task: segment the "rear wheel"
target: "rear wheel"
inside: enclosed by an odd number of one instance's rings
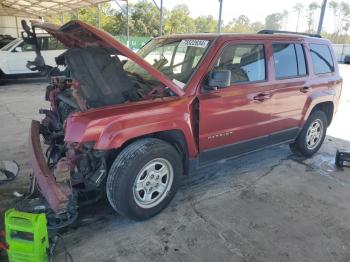
[[[177,151],[169,144],[161,140],[152,138],[146,138],[135,142],[126,147],[118,156],[110,169],[107,181],[107,196],[112,207],[120,214],[135,220],[144,220],[157,214],[168,205],[176,193],[182,171],[182,161]]]
[[[304,126],[302,130],[293,144],[290,144],[291,152],[302,155],[306,157],[310,157],[318,151],[324,141],[328,124],[326,114],[322,111],[318,110],[313,112],[309,117]]]

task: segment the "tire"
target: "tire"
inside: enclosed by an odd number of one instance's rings
[[[328,126],[328,123],[326,115],[323,111],[319,110],[312,112],[308,119],[304,125],[295,142],[289,145],[291,150],[293,153],[307,157],[310,157],[316,153],[321,147],[326,135],[326,131]],[[318,124],[321,127],[317,128]],[[319,133],[318,129],[320,131],[320,135]]]
[[[161,140],[153,138],[145,138],[137,141],[127,146],[117,157],[113,163],[108,175],[106,187],[107,197],[112,207],[120,214],[134,220],[144,220],[156,215],[164,209],[170,202],[177,191],[181,176],[183,171],[181,157],[174,147],[167,143]],[[135,187],[138,180],[139,186]]]

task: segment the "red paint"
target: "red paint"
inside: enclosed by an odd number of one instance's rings
[[[276,80],[274,72],[274,63],[272,55],[272,43],[286,41],[304,44],[306,48],[309,40],[329,44],[327,40],[320,39],[316,40],[297,36],[285,36],[247,35],[245,40],[241,40],[242,37],[224,35],[219,37],[212,34],[213,44],[209,53],[190,82],[185,92],[185,96],[152,100],[113,106],[91,110],[87,112],[74,114],[67,122],[66,131],[66,141],[77,142],[81,143],[94,141],[96,149],[106,150],[120,147],[127,141],[136,137],[156,132],[176,129],[182,131],[186,139],[190,158],[194,158],[200,151],[230,144],[295,127],[301,127],[313,107],[318,103],[328,101],[334,101],[336,108],[337,102],[336,97],[339,96],[341,79],[337,67],[334,73],[317,76],[312,75],[311,57],[307,56],[309,75],[305,77]],[[265,45],[265,55],[267,62],[267,78],[265,82],[254,83],[234,84],[230,87],[209,92],[201,93],[200,88],[203,79],[211,69],[224,46],[235,43],[261,43]],[[195,98],[199,98],[199,144],[197,145],[192,131],[194,123],[184,121],[185,114],[191,114],[192,103]],[[265,92],[270,98],[263,101],[254,101],[254,96]],[[304,86],[310,86],[311,90],[308,94],[299,91]],[[338,83],[329,89],[328,80],[333,79]],[[213,139],[208,139],[217,134],[227,134]],[[208,35],[200,35],[196,38],[208,39]]]
[[[90,45],[100,45],[114,48],[122,55],[126,56],[141,66],[149,73],[174,91],[179,96],[175,97],[158,98],[89,110],[85,112],[74,113],[67,119],[66,126],[65,141],[78,143],[95,142],[94,148],[100,150],[107,150],[119,148],[132,139],[162,131],[173,130],[178,130],[182,132],[185,138],[190,159],[194,158],[202,151],[243,141],[291,128],[302,127],[314,106],[322,102],[332,102],[336,112],[341,90],[342,81],[335,63],[335,72],[317,76],[313,73],[310,55],[308,49],[309,43],[322,43],[330,46],[329,40],[292,35],[286,35],[204,34],[172,36],[176,38],[188,38],[212,40],[209,51],[188,84],[184,92],[168,78],[140,57],[106,33],[80,21],[72,21],[60,28],[44,23],[34,23],[35,26],[46,30],[64,43],[67,47],[82,47]],[[200,92],[208,73],[212,69],[217,58],[226,45],[236,43],[259,43],[264,44],[266,63],[266,81],[254,83],[233,84],[232,86],[215,91]],[[309,72],[309,76],[279,80],[275,78],[274,62],[272,54],[272,43],[285,42],[300,43],[304,45]],[[52,176],[47,175],[48,170],[38,152],[38,137],[35,125],[31,137],[31,160],[36,176],[45,196],[54,207],[59,210],[58,202],[65,201],[66,195],[52,180]],[[194,104],[197,100],[199,104],[199,113],[198,139],[195,132],[196,120]],[[259,101],[253,98],[260,94],[265,95],[265,100]],[[309,87],[309,92],[300,92],[304,86]]]

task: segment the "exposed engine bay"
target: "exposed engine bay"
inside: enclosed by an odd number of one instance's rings
[[[72,22],[60,27],[49,24],[42,25],[46,31],[51,34],[68,47],[67,51],[55,58],[57,67],[53,68],[46,65],[39,49],[33,24],[31,28],[22,22],[25,32],[22,36],[25,42],[34,46],[37,57],[34,61],[28,61],[27,67],[33,70],[38,70],[49,76],[50,82],[46,89],[45,99],[50,103],[50,108],[38,110],[44,117],[41,122],[32,121],[29,143],[31,155],[31,162],[34,172],[32,188],[37,188],[44,198],[48,220],[48,227],[55,228],[64,227],[77,217],[77,207],[89,203],[97,201],[106,191],[106,179],[110,167],[120,150],[113,147],[101,151],[95,148],[97,137],[81,142],[77,142],[82,138],[85,131],[88,136],[99,129],[83,127],[84,121],[93,116],[103,125],[108,126],[108,121],[104,122],[104,118],[114,117],[113,113],[124,107],[120,104],[128,104],[135,103],[135,108],[144,106],[143,100],[158,100],[170,96],[174,96],[184,93],[181,89],[155,67],[140,56],[110,37],[80,22]],[[152,51],[158,49],[151,44],[151,57],[156,65],[161,60],[157,60]],[[183,63],[179,63],[173,59],[172,63],[181,67]],[[120,56],[128,57],[128,61],[121,61]],[[182,66],[183,71],[188,75],[187,66]],[[46,147],[41,148],[40,135]],[[74,123],[75,119],[80,119],[80,123]],[[177,40],[176,45],[180,44],[181,40]],[[169,43],[161,41],[160,45]],[[40,22],[35,25],[41,27]],[[194,52],[188,52],[189,56]]]
[[[46,89],[45,99],[50,102],[50,109],[40,109],[39,112],[45,116],[40,125],[39,131],[47,147],[45,154],[46,163],[50,170],[55,180],[69,196],[69,202],[63,214],[55,214],[51,211],[50,217],[55,217],[49,222],[48,227],[59,228],[70,223],[70,219],[76,219],[76,209],[78,204],[89,203],[96,201],[105,193],[105,180],[110,165],[115,157],[115,152],[93,150],[94,143],[86,143],[82,145],[65,141],[65,122],[72,113],[85,111],[101,107],[110,106],[142,100],[155,98],[168,95],[160,83],[147,81],[137,76],[124,71],[122,63],[117,55],[113,55],[112,51],[102,47],[88,47],[86,48],[71,48],[55,59],[57,64],[65,67],[65,71],[57,76],[51,76],[51,83]]]
[[[50,102],[51,109],[40,109],[40,113],[45,115],[40,126],[40,133],[44,139],[44,143],[48,146],[45,154],[48,165],[57,182],[71,185],[73,190],[79,193],[77,197],[83,197],[86,201],[96,197],[104,190],[100,190],[108,170],[108,160],[110,152],[93,150],[93,144],[76,145],[78,143],[66,143],[64,139],[65,134],[64,127],[66,119],[74,112],[84,111],[101,107],[126,103],[163,96],[163,87],[156,83],[149,83],[124,71],[122,64],[117,55],[113,55],[110,50],[100,47],[89,47],[85,48],[72,48],[56,58],[57,64],[65,66],[64,76],[52,76],[50,85],[46,88],[46,100]]]

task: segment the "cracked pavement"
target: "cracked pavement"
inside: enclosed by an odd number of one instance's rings
[[[111,209],[105,199],[92,206],[82,208],[79,228],[70,229],[64,234],[65,244],[75,261],[199,261],[243,261],[247,262],[312,261],[324,262],[339,261],[350,261],[350,168],[338,169],[334,166],[334,157],[337,148],[350,150],[350,123],[348,115],[350,108],[350,66],[341,65],[341,73],[345,79],[339,110],[327,134],[326,140],[319,153],[308,160],[292,155],[286,145],[271,148],[235,159],[218,163],[200,170],[195,174],[184,179],[181,188],[168,208],[156,217],[144,222],[134,222],[119,216]],[[21,172],[16,180],[0,187],[0,211],[13,204],[14,198],[12,194],[15,190],[23,192],[28,185],[28,175],[30,171],[27,163],[26,148],[30,118],[40,119],[37,110],[48,105],[43,101],[45,82],[32,81],[12,82],[0,87],[0,142],[1,146],[0,159],[15,159],[21,166]],[[59,246],[55,261],[64,261],[63,246]]]

